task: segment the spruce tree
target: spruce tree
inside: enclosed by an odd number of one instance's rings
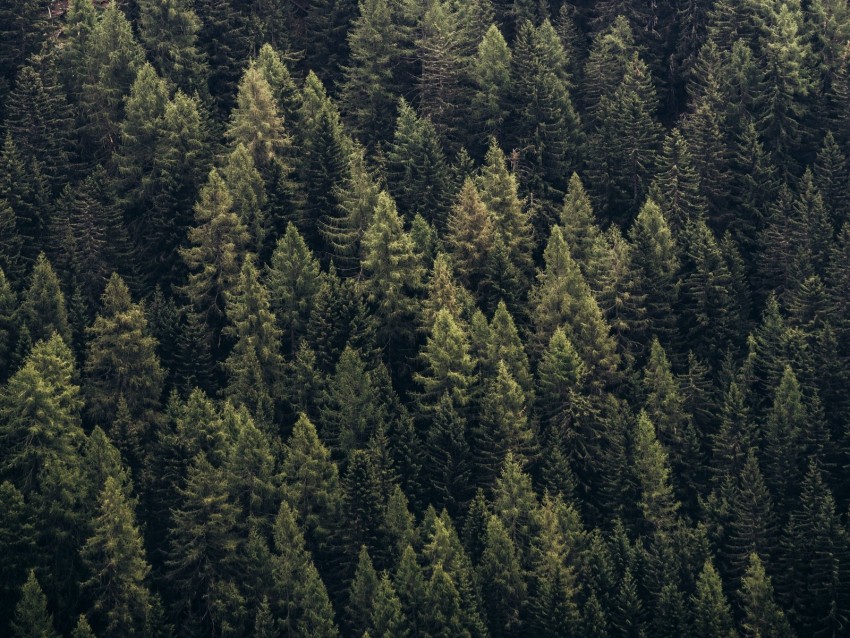
[[[139,0],[138,5],[138,29],[140,40],[147,50],[149,57],[161,75],[173,85],[188,94],[197,93],[204,97],[207,92],[207,71],[204,58],[198,46],[198,37],[202,24],[191,2],[187,0],[168,0],[164,2],[153,2],[149,0]]]
[[[527,596],[527,589],[523,573],[515,547],[504,526],[496,516],[491,516],[487,526],[484,550],[478,566],[478,575],[480,582],[485,583],[483,598],[491,636],[510,635],[522,626],[522,612]]]
[[[90,576],[84,585],[95,598],[94,611],[100,622],[104,636],[130,636],[143,634],[150,611],[150,594],[144,582],[150,570],[145,558],[141,535],[135,520],[132,504],[127,498],[119,482],[108,476],[98,501],[98,513],[92,523],[92,534],[81,550],[81,554],[89,570]]]
[[[482,138],[492,136],[491,149],[495,139],[501,139],[505,132],[504,127],[511,85],[511,70],[512,56],[511,51],[499,27],[494,24],[489,27],[478,46],[476,56],[472,63],[472,76],[475,86],[475,90],[471,98],[470,110],[476,127]]]
[[[12,622],[12,634],[17,638],[55,638],[59,635],[53,627],[53,617],[47,607],[47,600],[35,575],[35,570],[30,570],[28,579],[21,589],[21,596],[15,610],[14,618]]]
[[[450,252],[455,270],[461,283],[469,290],[480,297],[482,284],[481,278],[493,248],[494,236],[494,228],[492,213],[481,199],[481,195],[472,180],[467,177],[449,214],[445,241]]]
[[[641,495],[638,505],[651,532],[668,531],[674,525],[676,513],[680,504],[675,498],[670,481],[670,469],[666,451],[657,438],[655,427],[646,412],[642,411],[637,417],[633,438],[636,477]]]
[[[731,637],[736,635],[733,625],[731,609],[722,589],[722,582],[719,575],[710,560],[707,560],[700,573],[696,586],[696,592],[691,598],[693,609],[693,634],[702,638],[715,637]]]
[[[749,563],[745,574],[742,580],[739,595],[744,611],[744,619],[742,625],[746,637],[764,636],[775,636],[779,638],[790,638],[794,635],[783,611],[774,600],[774,593],[771,579],[766,573],[762,562],[757,553],[752,553],[749,557]]]
[[[27,328],[29,335],[33,342],[50,338],[54,332],[60,335],[68,344],[71,340],[71,333],[66,306],[65,298],[56,274],[47,258],[42,253],[36,262],[31,274],[29,286],[22,296],[20,311],[20,322]]]
[[[375,305],[379,322],[379,344],[386,348],[389,361],[397,360],[395,349],[409,347],[410,336],[404,326],[409,324],[416,311],[416,304],[413,295],[419,289],[421,282],[421,268],[414,253],[411,235],[404,230],[403,223],[390,196],[384,192],[380,195],[370,224],[363,236],[364,259],[363,268],[368,279],[367,287],[369,301]]]
[[[396,593],[391,580],[387,572],[383,572],[375,593],[370,621],[370,629],[369,634],[379,638],[409,638],[410,635],[407,630],[407,620],[403,613],[399,599]]]
[[[113,273],[101,299],[103,309],[87,332],[90,338],[84,373],[89,412],[93,420],[107,424],[115,418],[119,401],[124,400],[132,418],[149,423],[158,409],[165,374],[160,365],[156,352],[156,340],[148,333],[147,320],[141,306],[132,302],[129,289],[119,275]]]

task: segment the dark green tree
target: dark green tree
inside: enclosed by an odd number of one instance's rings
[[[17,638],[55,638],[59,635],[55,630],[53,624],[53,617],[47,607],[47,599],[35,575],[35,570],[30,570],[28,579],[21,589],[21,597],[16,607],[12,627],[12,634]]]

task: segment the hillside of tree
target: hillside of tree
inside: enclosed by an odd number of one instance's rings
[[[0,6],[0,635],[15,638],[227,638],[501,638],[798,638],[850,636],[850,8],[846,0],[114,0],[4,0]]]

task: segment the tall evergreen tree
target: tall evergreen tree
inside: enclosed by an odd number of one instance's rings
[[[55,630],[53,624],[53,618],[47,607],[47,599],[36,578],[34,570],[30,570],[29,576],[21,591],[21,597],[16,607],[12,628],[13,635],[17,638],[55,638],[59,635]]]

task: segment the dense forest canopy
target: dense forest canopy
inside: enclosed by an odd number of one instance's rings
[[[850,634],[850,9],[846,0],[228,0],[3,0],[0,20],[0,635],[24,637],[561,637],[836,637]]]

